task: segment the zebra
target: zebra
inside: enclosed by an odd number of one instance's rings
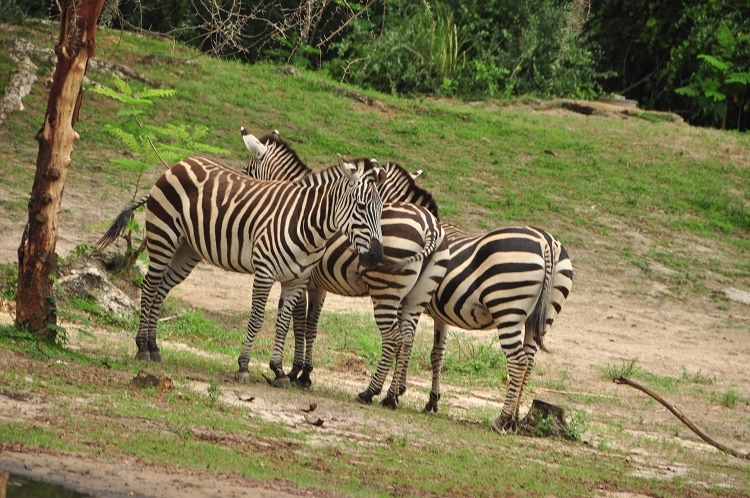
[[[386,180],[377,160],[360,158],[349,161],[338,155],[339,180],[330,183],[311,185],[255,180],[211,159],[192,157],[175,164],[158,179],[148,195],[124,209],[97,244],[98,249],[104,249],[119,236],[135,209],[146,204],[146,245],[150,259],[142,290],[139,328],[135,339],[140,360],[162,361],[156,338],[156,323],[163,301],[171,288],[183,281],[198,263],[204,259],[226,270],[255,274],[252,293],[252,309],[245,343],[238,360],[238,380],[247,382],[249,357],[255,336],[262,324],[269,291],[275,281],[281,281],[281,296],[276,325],[276,338],[269,366],[277,378],[285,377],[282,366],[283,345],[294,305],[303,291],[309,275],[323,256],[327,241],[341,230],[359,255],[359,261],[366,268],[374,267],[383,258],[381,221],[382,204],[376,185]]]
[[[537,348],[547,351],[543,341],[572,288],[573,268],[567,252],[560,242],[545,231],[530,227],[513,227],[500,229],[479,235],[470,235],[451,224],[441,223],[446,232],[450,254],[447,270],[425,311],[434,319],[434,340],[431,354],[432,386],[425,412],[437,412],[440,395],[440,375],[443,363],[449,325],[468,330],[497,329],[501,346],[507,359],[509,384],[502,412],[492,424],[493,430],[500,433],[517,430],[521,396],[530,376]],[[408,361],[397,366],[399,376],[404,376],[408,365]]]
[[[307,291],[307,302],[301,298],[294,311],[295,359],[289,379],[304,387],[311,386],[310,374],[313,369],[313,348],[321,311],[328,292],[346,296],[364,296],[369,294],[373,302],[375,319],[382,336],[382,356],[368,386],[357,398],[363,401],[371,401],[373,395],[380,393],[394,359],[397,363],[406,361],[403,355],[409,352],[418,321],[446,269],[448,252],[443,230],[437,221],[437,206],[431,194],[415,185],[413,176],[395,163],[386,163],[387,180],[377,187],[384,205],[382,214],[383,246],[385,257],[393,259],[409,258],[422,253],[426,256],[408,265],[380,267],[362,270],[347,247],[348,243],[342,234],[333,237],[328,243],[325,254],[311,275]],[[274,179],[295,180],[311,183],[324,183],[334,181],[341,174],[333,167],[314,173],[300,160],[296,153],[276,132],[258,139],[241,127],[243,139],[254,157],[244,170],[248,175],[267,180]],[[398,398],[397,383],[393,382],[382,404],[396,408]],[[260,164],[257,159],[272,155]],[[420,203],[427,207],[416,206],[412,201]]]

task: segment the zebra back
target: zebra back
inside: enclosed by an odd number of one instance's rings
[[[258,139],[249,133],[243,126],[241,132],[247,148],[253,153],[253,157],[243,171],[251,177],[264,180],[298,181],[311,186],[334,181],[342,176],[341,170],[334,165],[315,172],[303,163],[291,146],[282,139],[277,130]],[[378,186],[379,195],[383,203],[405,202],[414,204],[427,208],[434,216],[438,217],[438,205],[431,193],[416,184],[415,178],[421,174],[421,170],[413,175],[397,163],[388,162],[381,166],[386,175],[384,180]]]

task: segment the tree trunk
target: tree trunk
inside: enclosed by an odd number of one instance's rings
[[[61,0],[61,27],[59,40],[55,48],[57,60],[43,126],[36,136],[39,145],[35,176],[29,203],[29,216],[18,251],[19,273],[17,300],[16,323],[42,336],[55,337],[56,314],[52,294],[53,280],[57,267],[56,248],[58,221],[65,181],[69,167],[74,143],[79,137],[73,128],[77,121],[82,97],[81,86],[89,59],[94,56],[95,46],[96,24],[105,0]]]

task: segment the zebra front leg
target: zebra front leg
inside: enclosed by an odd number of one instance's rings
[[[274,281],[272,277],[266,277],[256,274],[253,281],[251,317],[248,322],[246,340],[238,361],[239,368],[236,376],[238,381],[243,382],[248,382],[250,377],[248,367],[250,354],[253,344],[255,336],[262,326],[268,296]]]
[[[520,404],[520,397],[524,381],[527,377],[528,363],[521,338],[521,330],[517,329],[499,333],[500,342],[507,359],[507,368],[509,380],[509,386],[501,413],[491,426],[494,431],[502,434],[517,431],[518,415]]]
[[[307,298],[304,291],[294,307],[292,320],[294,336],[294,356],[293,365],[288,375],[289,379],[292,384],[297,384],[303,387],[310,387],[309,382],[305,385],[304,381],[300,382],[299,374],[303,369],[306,345],[306,326],[307,320],[306,316],[307,312]]]
[[[282,284],[280,302],[280,304],[277,315],[275,341],[269,367],[275,373],[275,378],[271,384],[275,387],[288,387],[291,385],[290,378],[284,373],[282,363],[282,358],[285,340],[293,313],[304,291],[304,287],[305,283],[296,282],[294,283],[286,282]]]
[[[434,330],[433,347],[430,355],[432,370],[432,386],[429,396],[429,400],[424,409],[425,413],[433,412],[438,413],[438,404],[441,396],[440,391],[440,381],[441,373],[444,361],[446,347],[448,334],[448,325],[442,322],[436,320],[434,324]]]

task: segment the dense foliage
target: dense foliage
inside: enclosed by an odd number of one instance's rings
[[[590,17],[583,30],[603,49],[602,56],[597,62],[601,74],[607,72],[612,75],[603,82],[605,88],[622,93],[638,101],[645,107],[670,110],[680,113],[693,123],[745,130],[750,126],[750,3],[746,0],[706,0],[687,2],[670,2],[650,0],[592,0]]]
[[[664,0],[430,0],[372,0],[368,2],[346,2],[339,0],[262,0],[245,3],[227,0],[108,0],[101,20],[116,27],[157,31],[222,57],[237,57],[247,61],[272,60],[328,72],[339,79],[368,88],[405,95],[426,94],[473,98],[526,95],[553,97],[593,98],[613,92],[638,101],[643,108],[676,111],[695,124],[746,130],[750,124],[750,1],[702,0],[675,3]],[[0,8],[0,22],[30,16],[55,17],[55,2],[35,0],[8,0]]]

